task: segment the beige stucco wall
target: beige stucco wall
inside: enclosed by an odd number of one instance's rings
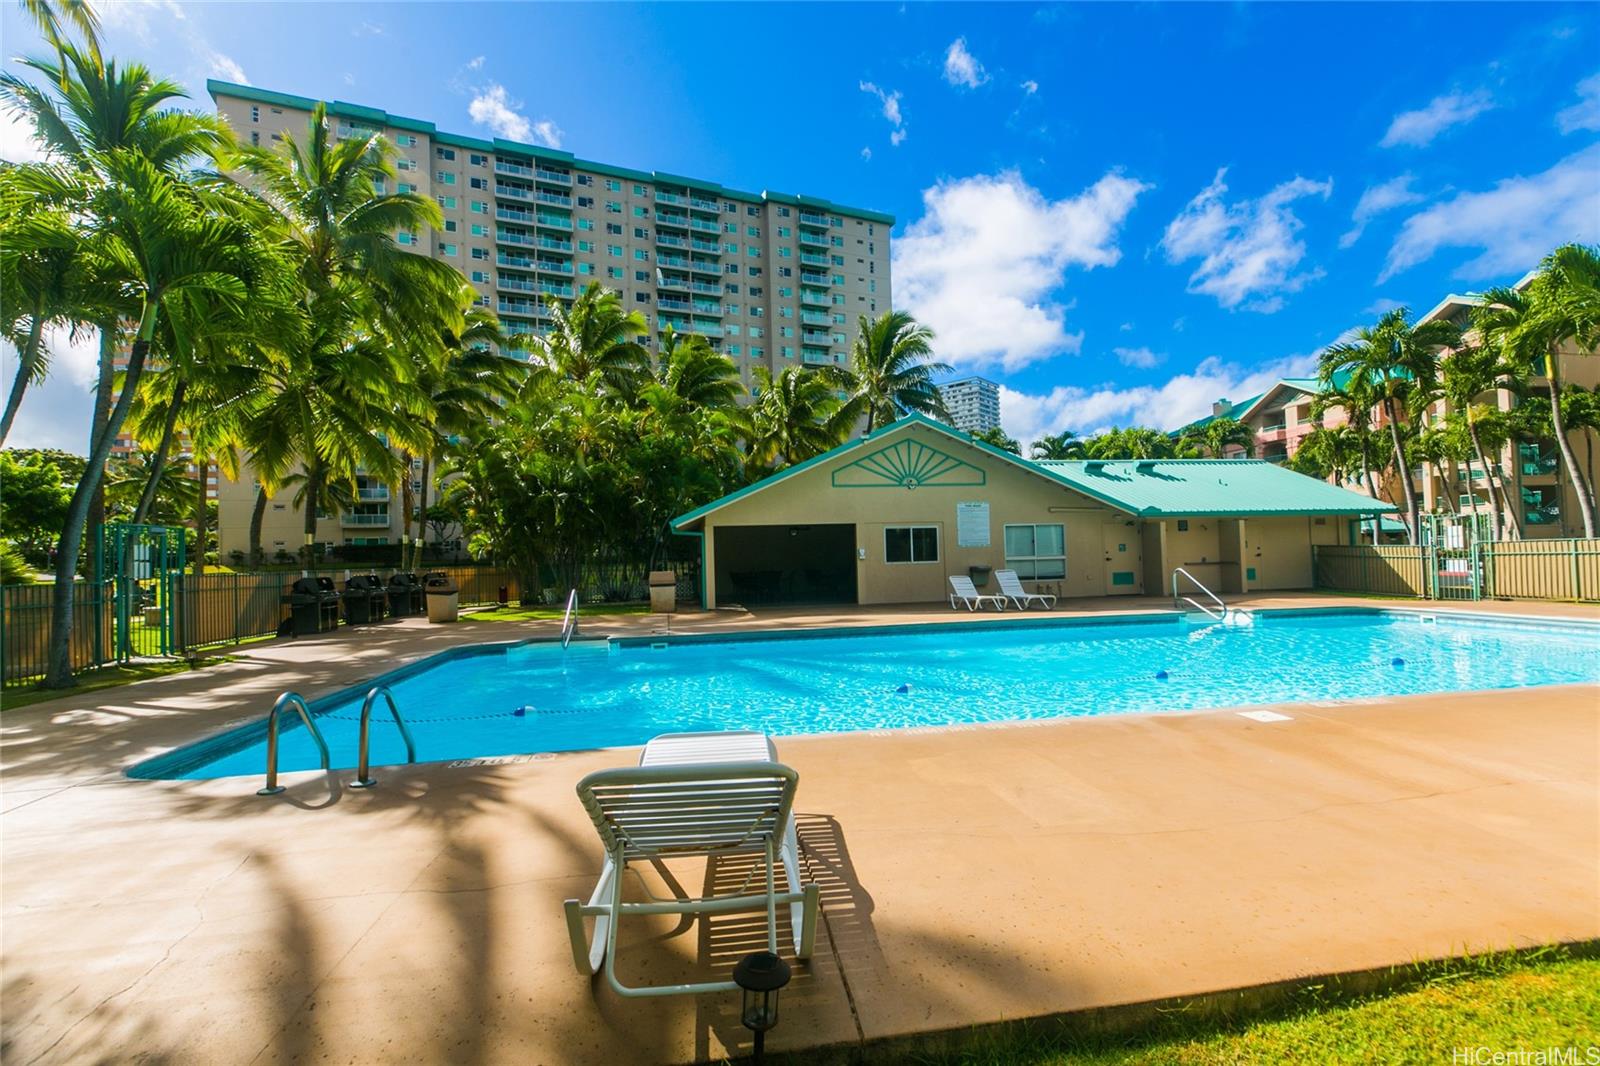
[[[911,425],[714,511],[705,521],[707,600],[716,603],[716,528],[720,526],[803,525],[818,523],[850,523],[856,525],[857,567],[858,602],[865,604],[936,601],[947,597],[947,575],[966,574],[970,565],[987,565],[997,569],[1005,565],[1003,528],[1008,522],[1063,524],[1067,559],[1065,580],[1025,583],[1064,596],[1099,596],[1107,592],[1107,570],[1122,563],[1107,564],[1105,525],[1129,522],[1130,517],[1062,486],[1056,486],[982,450],[921,426]],[[832,475],[863,457],[910,437],[981,470],[983,485],[923,485],[911,489],[887,483],[865,487],[835,487]],[[935,563],[887,563],[884,558],[884,529],[890,526],[931,525],[940,529],[940,559]],[[990,504],[989,547],[961,548],[957,542],[957,503],[981,501]],[[1124,539],[1134,552],[1139,540],[1136,527]],[[1142,590],[1141,568],[1136,566],[1134,591]]]

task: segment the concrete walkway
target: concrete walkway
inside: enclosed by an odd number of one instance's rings
[[[850,1048],[876,1038],[1202,992],[1478,949],[1600,936],[1600,686],[1577,686],[1283,709],[1291,721],[1261,724],[1226,711],[782,739],[781,755],[802,773],[800,830],[807,876],[823,886],[825,925],[814,961],[798,968],[770,1046]],[[315,697],[449,645],[551,630],[554,624],[433,627],[404,623],[252,648],[233,664],[23,709],[0,716],[3,966],[0,982],[0,1057],[7,1061],[632,1063],[712,1059],[748,1049],[733,996],[626,1002],[573,971],[559,909],[564,897],[587,895],[601,855],[571,788],[585,771],[634,761],[635,751],[601,751],[383,769],[375,791],[344,789],[349,773],[288,775],[284,797],[256,798],[259,777],[193,782],[129,781],[125,766],[252,715],[290,686]],[[642,922],[624,930],[628,978],[724,972],[761,939],[759,919],[733,915],[681,929]],[[951,613],[913,610],[675,615],[671,630],[952,619]],[[742,867],[680,870],[690,887],[738,884]],[[652,632],[661,618],[594,618],[588,632]],[[1598,617],[1589,607],[1481,604],[1508,613]],[[1162,601],[1105,601],[1072,612],[1168,609]],[[1257,597],[1255,606],[1329,605],[1328,597]]]

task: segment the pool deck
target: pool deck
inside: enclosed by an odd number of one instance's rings
[[[876,1039],[964,1029],[975,1024],[1197,994],[1474,950],[1600,938],[1600,685],[1281,706],[1289,721],[1262,723],[1225,711],[782,738],[780,755],[800,772],[799,822],[806,875],[822,886],[825,918],[815,959],[796,968],[770,1048],[829,1048],[835,1060]],[[733,995],[625,1001],[573,971],[559,905],[590,890],[601,849],[571,790],[583,772],[636,761],[636,749],[383,768],[370,792],[342,787],[353,772],[285,774],[285,795],[258,799],[259,776],[208,781],[130,781],[126,766],[262,712],[287,687],[315,698],[451,645],[553,633],[556,623],[401,624],[245,647],[231,664],[4,712],[0,719],[0,1058],[9,1063],[102,1061],[225,1062],[678,1063],[747,1052]],[[752,916],[722,916],[681,931],[645,922],[624,929],[625,975],[653,980],[726,969],[761,938]],[[973,620],[944,610],[891,608],[588,618],[584,634],[691,633],[791,626]],[[1600,620],[1600,609],[1551,603],[1424,604],[1282,595],[1234,598],[1245,606],[1400,606]],[[1162,600],[1071,601],[1057,616],[1170,610]],[[738,884],[745,872],[726,862],[687,883]]]

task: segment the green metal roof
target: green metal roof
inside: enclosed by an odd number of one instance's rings
[[[1033,462],[1070,486],[1113,503],[1122,509],[1140,516],[1184,516],[1361,515],[1395,511],[1396,507],[1261,460],[1238,459],[1157,460],[1077,461],[1041,461]]]
[[[1396,511],[1396,507],[1259,460],[1190,460],[1042,461],[1026,459],[986,443],[932,418],[913,413],[864,437],[860,437],[674,518],[670,527],[679,532],[713,512],[811,468],[843,456],[869,444],[874,445],[908,425],[920,425],[1033,474],[1134,515],[1147,517],[1206,515],[1233,517],[1281,515],[1364,515]]]
[[[1263,393],[1235,403],[1229,403],[1228,409],[1222,413],[1209,415],[1178,427],[1168,433],[1169,437],[1177,437],[1190,430],[1201,428],[1220,418],[1227,417],[1235,417],[1247,410],[1267,394]]]
[[[331,114],[423,133],[443,144],[505,154],[526,155],[609,176],[669,185],[680,185],[714,193],[730,199],[753,203],[770,202],[815,208],[892,226],[896,220],[890,214],[842,205],[822,198],[764,190],[758,194],[724,187],[718,183],[659,172],[635,170],[578,158],[570,152],[497,138],[492,141],[439,131],[434,123],[391,114],[383,110],[341,101],[329,101],[326,106]],[[319,102],[315,99],[261,89],[208,78],[207,89],[213,98],[221,95],[300,110],[309,110]]]

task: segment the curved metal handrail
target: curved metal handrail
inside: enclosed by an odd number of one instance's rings
[[[569,645],[577,626],[577,608],[576,591],[574,587],[569,593],[568,599],[562,625],[561,642],[564,649]]]
[[[370,716],[377,698],[380,694],[386,699],[390,713],[398,728],[406,747],[407,763],[415,763],[416,757],[414,741],[399,711],[389,686],[380,684],[372,688],[365,698],[360,715],[358,772],[357,779],[349,783],[351,788],[370,788],[378,782],[369,775]]]
[[[274,795],[284,792],[284,787],[277,784],[279,736],[278,724],[280,715],[285,705],[293,705],[320,752],[320,765],[323,770],[329,769],[329,751],[326,743],[312,717],[305,699],[296,692],[286,690],[275,702],[267,720],[268,739],[267,748],[266,785],[256,793],[263,796]]]
[[[1182,602],[1187,603],[1208,617],[1216,621],[1225,621],[1228,613],[1228,608],[1224,601],[1185,569],[1179,566],[1172,571],[1172,591],[1175,609]],[[1178,578],[1180,574],[1184,577],[1216,604],[1217,610],[1213,611],[1190,597],[1180,596],[1178,589]]]

